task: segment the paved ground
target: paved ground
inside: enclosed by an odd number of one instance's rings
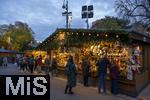
[[[36,73],[31,74],[29,71],[24,71],[24,72],[20,70],[20,68],[16,66],[18,65],[13,64],[9,64],[7,65],[9,66],[5,67],[0,66],[0,75],[36,75]],[[41,74],[42,74],[42,73],[41,72]]]
[[[108,95],[99,95],[97,92],[97,88],[93,87],[85,87],[81,84],[78,83],[77,85],[78,86],[73,89],[73,90],[75,94],[73,95],[64,94],[64,90],[66,82],[66,80],[61,78],[55,77],[51,77],[50,82],[50,100],[150,100],[150,85],[143,90],[137,98],[133,98],[125,95],[120,94],[116,95],[113,95],[109,94],[109,90],[108,93]],[[23,72],[20,71],[19,68],[15,67],[17,66],[13,64],[9,64],[9,66],[5,68],[4,68],[0,66],[0,75],[28,75],[31,73],[27,71]],[[139,99],[139,98],[143,98],[144,99]]]
[[[150,100],[150,85],[144,90],[142,92],[137,98],[135,98],[121,94],[115,95],[111,95],[109,91],[107,91],[108,93],[108,95],[99,95],[97,92],[97,88],[95,87],[84,87],[82,84],[78,83],[77,88],[76,86],[73,90],[75,94],[74,95],[64,94],[64,90],[66,82],[66,80],[61,78],[56,77],[52,77],[50,80],[50,87],[51,85],[50,92],[50,100],[71,100],[69,99],[74,100]]]

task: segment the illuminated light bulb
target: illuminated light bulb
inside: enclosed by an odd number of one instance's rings
[[[91,35],[89,32],[89,37]]]
[[[99,34],[96,35],[99,36]]]
[[[76,33],[77,35],[79,34],[77,33]]]
[[[92,45],[90,49],[91,49],[92,51],[93,47]]]
[[[108,37],[107,33],[105,36],[106,37]]]
[[[138,45],[137,50],[140,50],[140,47]]]
[[[116,35],[116,38],[119,38],[119,35]]]
[[[73,33],[72,34],[73,36]]]
[[[84,33],[83,34],[84,36]]]

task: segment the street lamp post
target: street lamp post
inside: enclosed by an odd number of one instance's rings
[[[63,3],[63,4],[62,8],[65,9],[65,12],[62,13],[63,16],[66,16],[66,27],[68,30],[69,26],[69,21],[68,20],[70,15],[71,17],[72,13],[73,12],[69,12],[68,9],[68,0],[64,0]]]

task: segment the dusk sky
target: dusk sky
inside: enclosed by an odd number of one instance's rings
[[[62,16],[62,11],[63,13],[64,9],[62,9],[63,0],[0,0],[0,25],[5,24],[14,24],[15,21],[21,21],[27,23],[32,29],[36,34],[35,35],[35,39],[39,41],[43,41],[46,38],[58,28],[65,28],[65,18],[66,17]],[[116,0],[68,0],[69,4],[69,11],[73,12],[72,13],[72,19],[71,28],[86,28],[85,20],[81,19],[81,7],[84,5],[93,5],[94,7],[94,18],[90,19],[89,21],[91,27],[91,22],[104,17],[107,16],[116,16],[114,5],[114,1]]]

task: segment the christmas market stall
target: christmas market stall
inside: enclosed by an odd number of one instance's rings
[[[58,65],[58,69],[63,70],[65,66],[67,59],[68,56],[71,55],[73,56],[75,64],[76,64],[77,68],[79,74],[82,74],[82,70],[81,65],[82,59],[87,58],[90,63],[90,77],[94,79],[97,80],[97,68],[96,63],[100,57],[101,57],[105,54],[107,54],[107,56],[110,61],[115,60],[119,67],[120,74],[119,77],[119,91],[128,95],[135,96],[137,96],[140,91],[149,83],[150,71],[150,41],[150,37],[147,35],[143,33],[138,33],[134,31],[121,30],[106,30],[86,29],[57,29],[54,33],[44,40],[37,48],[38,49],[42,49],[47,51],[51,58],[54,57],[56,58]],[[109,78],[108,76],[108,80],[109,82]]]

